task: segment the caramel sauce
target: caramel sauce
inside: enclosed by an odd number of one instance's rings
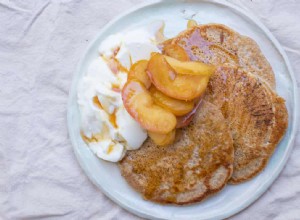
[[[109,120],[114,127],[117,128],[118,128],[118,126],[116,120],[116,110],[113,110],[115,111],[111,114],[109,114]]]
[[[108,150],[107,149],[107,154],[110,154],[113,150],[114,146],[111,144],[110,143]]]
[[[115,57],[117,54],[119,50],[116,49],[114,52],[114,56],[111,58],[107,58],[103,56],[102,57],[106,62],[111,71],[115,74],[116,74],[121,71],[122,72],[128,73],[129,72],[126,67],[123,66]],[[131,58],[130,56],[130,60],[131,62]]]
[[[112,90],[116,92],[121,92],[121,90],[118,84],[112,84]]]
[[[118,72],[121,72],[119,71],[127,73],[129,72],[126,67],[124,67],[116,58],[112,58],[109,60],[113,60],[110,62],[114,63],[114,64],[116,67]]]
[[[80,133],[82,138],[84,142],[89,143],[93,142],[97,142],[97,139],[94,135],[90,138],[86,137],[83,133],[82,131],[81,133]]]
[[[97,96],[94,96],[93,101],[93,102],[95,105],[96,106],[100,109],[104,109],[103,108]]]
[[[109,120],[114,127],[117,128],[118,126],[117,127],[116,116],[116,110],[113,110],[115,111],[111,114],[109,114]],[[103,108],[97,96],[96,95],[93,99],[93,102],[98,108],[103,109]]]

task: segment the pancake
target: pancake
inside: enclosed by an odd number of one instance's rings
[[[215,75],[211,78],[205,99],[211,102],[220,108],[230,128],[233,138],[235,152],[234,165],[234,171],[232,177],[229,182],[233,184],[240,183],[249,180],[263,170],[277,145],[283,136],[287,128],[288,120],[288,113],[283,99],[274,92],[275,84],[275,78],[271,66],[263,55],[255,41],[247,37],[241,35],[224,25],[216,24],[208,24],[193,27],[181,33],[175,38],[167,40],[162,44],[162,48],[169,44],[177,44],[183,47],[188,54],[191,60],[201,61],[207,63],[226,66],[219,68]]]
[[[277,145],[285,133],[288,123],[286,106],[283,99],[278,96],[269,87],[253,74],[246,72],[240,68],[236,68],[223,66],[218,68],[211,78],[209,82],[205,97],[204,99],[216,105],[221,111],[231,131],[235,153],[234,160],[234,171],[230,183],[237,184],[249,180],[263,170]]]
[[[119,164],[122,175],[133,188],[142,194],[145,199],[160,203],[168,203],[180,205],[201,201],[210,195],[219,191],[224,187],[231,176],[233,169],[233,155],[234,157],[232,138],[228,127],[220,110],[214,105],[204,100],[190,125],[184,128],[177,130],[176,140],[173,144],[162,147],[155,144],[148,138],[139,150],[133,151],[129,151],[125,157]]]
[[[182,32],[175,38],[165,41],[162,45],[162,47],[168,44],[177,44],[183,47],[188,52],[190,59],[218,65],[225,63],[242,67],[245,71],[250,72],[258,77],[269,85],[273,90],[275,87],[275,79],[273,71],[269,63],[262,53],[256,42],[249,37],[243,36],[226,26],[219,24],[209,24],[205,25],[199,25]]]

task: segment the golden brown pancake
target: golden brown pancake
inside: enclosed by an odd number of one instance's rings
[[[204,100],[194,119],[190,125],[182,129],[178,130],[176,139],[174,143],[163,147],[155,145],[150,139],[147,139],[140,149],[135,151],[129,151],[123,160],[119,164],[122,174],[130,185],[144,196],[144,198],[160,203],[185,204],[201,201],[208,196],[221,190],[226,184],[232,173],[233,167],[233,147],[231,135],[220,110],[214,105]]]
[[[210,80],[205,97],[205,99],[219,107],[231,131],[235,153],[234,162],[234,171],[229,183],[239,183],[248,180],[256,175],[263,170],[277,145],[283,136],[287,127],[287,111],[283,99],[278,96],[265,84],[252,74],[248,73],[241,69],[223,66],[218,68]]]
[[[249,180],[263,170],[277,145],[283,136],[286,130],[288,122],[288,113],[283,99],[274,92],[275,82],[275,78],[271,66],[263,55],[255,41],[247,37],[241,35],[224,25],[216,24],[208,24],[206,25],[199,25],[182,32],[178,36],[163,43],[162,47],[168,44],[177,44],[183,47],[189,55],[190,59],[218,65],[224,65],[228,67],[221,67],[217,72],[210,80],[209,87],[205,99],[218,106],[221,110],[231,130],[234,145],[235,153],[234,171],[230,183],[239,183]]]

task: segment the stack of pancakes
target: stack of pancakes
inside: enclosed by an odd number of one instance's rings
[[[271,66],[263,55],[255,41],[239,34],[224,25],[212,24],[192,27],[172,39],[166,41],[162,44],[162,48],[169,44],[177,44],[184,48],[191,60],[214,64],[219,67],[211,78],[206,93],[198,110],[191,124],[179,130],[174,143],[165,147],[156,146],[149,138],[139,150],[128,152],[126,157],[120,163],[121,172],[130,185],[143,195],[146,199],[161,203],[186,204],[200,201],[208,196],[221,190],[227,183],[236,184],[249,180],[263,170],[276,147],[285,133],[288,123],[288,115],[284,100],[275,93],[275,78]]]

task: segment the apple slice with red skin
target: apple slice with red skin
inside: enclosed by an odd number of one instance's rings
[[[177,123],[176,128],[181,128],[189,125],[190,123],[193,119],[197,111],[200,107],[202,102],[202,97],[198,97],[200,98],[196,99],[195,106],[192,111],[191,111],[185,115],[181,116],[182,117],[177,117]]]
[[[124,105],[129,114],[145,129],[151,132],[163,134],[166,134],[170,132],[176,127],[177,121],[175,115],[169,111],[155,104],[150,94],[150,93],[142,83],[136,80],[129,80],[124,86],[122,92],[122,97]]]

